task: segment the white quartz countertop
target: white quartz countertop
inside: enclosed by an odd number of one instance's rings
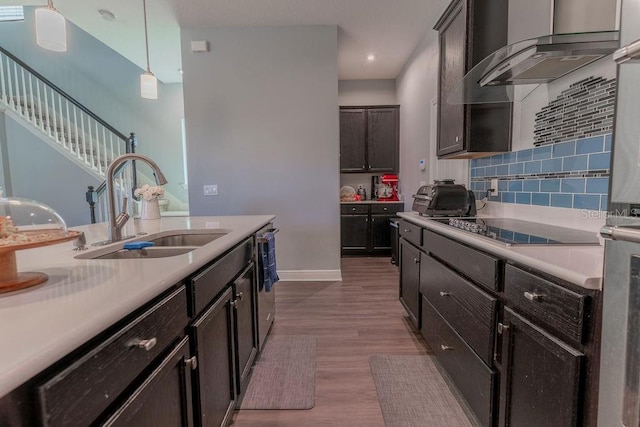
[[[418,225],[428,228],[495,255],[530,267],[588,289],[602,289],[604,246],[590,245],[517,245],[507,246],[498,242],[494,242],[477,235],[437,222],[413,212],[400,212],[398,216]]]
[[[160,220],[132,221],[125,231],[132,234],[143,232],[150,234],[170,230],[223,229],[229,233],[189,253],[172,257],[152,259],[98,260],[75,259],[78,255],[105,248],[96,249],[91,247],[91,243],[105,240],[107,228],[105,223],[70,228],[84,232],[90,250],[76,253],[71,242],[16,252],[18,272],[35,271],[46,273],[50,278],[45,284],[32,288],[0,295],[0,397],[5,395],[81,345],[155,297],[273,220],[275,216],[263,215],[259,216],[198,217],[164,217]]]

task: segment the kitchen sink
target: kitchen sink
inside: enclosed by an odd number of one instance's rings
[[[90,259],[146,259],[170,257],[184,254],[192,251],[196,249],[196,247],[149,247],[144,249],[134,250],[121,249],[106,254],[97,256]]]
[[[135,239],[123,241],[116,245],[114,245],[79,255],[74,258],[78,259],[150,259],[170,257],[182,255],[195,250],[231,232],[233,230],[219,229],[213,230],[172,230],[143,236]],[[124,249],[125,243],[136,242],[151,242],[155,245],[142,249]]]
[[[153,243],[157,246],[165,247],[167,246],[171,247],[194,246],[203,246],[227,234],[227,232],[220,232],[218,233],[188,234],[174,234],[147,240]]]

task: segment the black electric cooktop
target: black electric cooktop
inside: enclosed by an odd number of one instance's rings
[[[508,245],[599,245],[599,240],[596,233],[568,228],[508,218],[431,218],[432,220]]]

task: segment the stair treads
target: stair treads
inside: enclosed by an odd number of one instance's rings
[[[246,391],[240,407],[241,410],[252,409],[311,409],[315,404],[316,337],[304,336],[270,336],[260,356],[255,365]]]
[[[408,427],[412,426],[449,427],[472,427],[478,425],[475,420],[471,421],[439,372],[430,356],[370,356],[370,365],[386,427]]]

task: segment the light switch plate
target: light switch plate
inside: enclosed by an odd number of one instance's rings
[[[208,41],[204,40],[200,41],[191,41],[191,48],[192,52],[208,52],[209,50],[209,46]]]
[[[217,196],[218,194],[218,186],[216,185],[203,185],[203,192],[204,196]]]

